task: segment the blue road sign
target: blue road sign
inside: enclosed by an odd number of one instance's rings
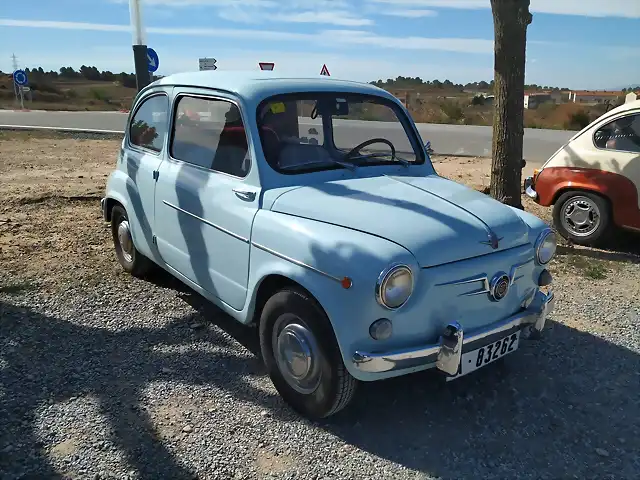
[[[156,52],[151,48],[147,48],[147,57],[148,71],[150,72],[154,72],[158,69],[159,65],[159,58]]]
[[[13,76],[14,81],[17,85],[22,86],[26,85],[28,82],[27,76],[24,70],[19,69],[14,71]]]

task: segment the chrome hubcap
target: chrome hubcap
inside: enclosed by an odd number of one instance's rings
[[[279,318],[274,326],[272,343],[274,354],[278,368],[289,385],[299,393],[309,394],[315,391],[320,382],[321,375],[318,358],[318,345],[312,332],[294,315],[286,314]]]
[[[592,200],[583,196],[574,197],[565,204],[562,213],[562,223],[564,228],[575,236],[584,237],[593,234],[598,228],[600,224],[600,213],[598,208]]]
[[[125,261],[129,262],[133,262],[133,243],[130,232],[129,224],[127,220],[123,220],[118,226],[117,236],[120,247]]]

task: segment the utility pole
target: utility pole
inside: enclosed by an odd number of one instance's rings
[[[130,12],[130,20],[133,31],[133,47],[135,71],[138,92],[150,83],[150,74],[148,70],[147,55],[147,46],[145,42],[141,11],[141,0],[129,0]]]
[[[12,65],[13,69],[12,72],[14,72],[18,69],[18,65],[17,58],[14,53],[13,55],[12,53]],[[14,94],[16,98],[16,102],[18,102],[18,86],[17,86],[15,81],[12,81],[14,89]]]

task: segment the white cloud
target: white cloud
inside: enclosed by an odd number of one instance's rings
[[[311,23],[328,24],[340,26],[362,26],[373,25],[373,21],[369,19],[356,17],[347,11],[306,11],[298,13],[287,13],[271,14],[266,16],[267,20],[291,23]]]
[[[396,9],[392,10],[383,10],[377,13],[384,15],[401,17],[408,18],[420,18],[437,16],[437,11],[433,10],[419,9]]]
[[[214,37],[228,39],[232,38],[236,39],[262,41],[294,41],[320,45],[324,47],[331,46],[338,48],[348,45],[370,45],[384,49],[407,50],[436,50],[467,53],[493,54],[493,41],[482,39],[407,37],[395,37],[378,35],[374,33],[356,30],[323,30],[312,33],[300,33],[266,30],[203,28],[173,27],[146,27],[146,32],[163,35]],[[72,22],[0,19],[0,26],[31,28],[43,28],[69,30],[88,30],[110,32],[129,32],[131,28],[127,25],[118,25]]]
[[[636,0],[531,0],[530,11],[534,13],[541,13],[601,17],[617,17],[640,18],[640,1]],[[490,0],[369,0],[373,3],[407,7],[424,8],[484,9],[490,9]]]

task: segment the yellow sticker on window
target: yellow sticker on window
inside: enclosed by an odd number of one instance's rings
[[[278,103],[273,103],[270,105],[270,109],[273,114],[275,114],[284,113],[286,109],[284,103],[282,102],[276,102]]]

